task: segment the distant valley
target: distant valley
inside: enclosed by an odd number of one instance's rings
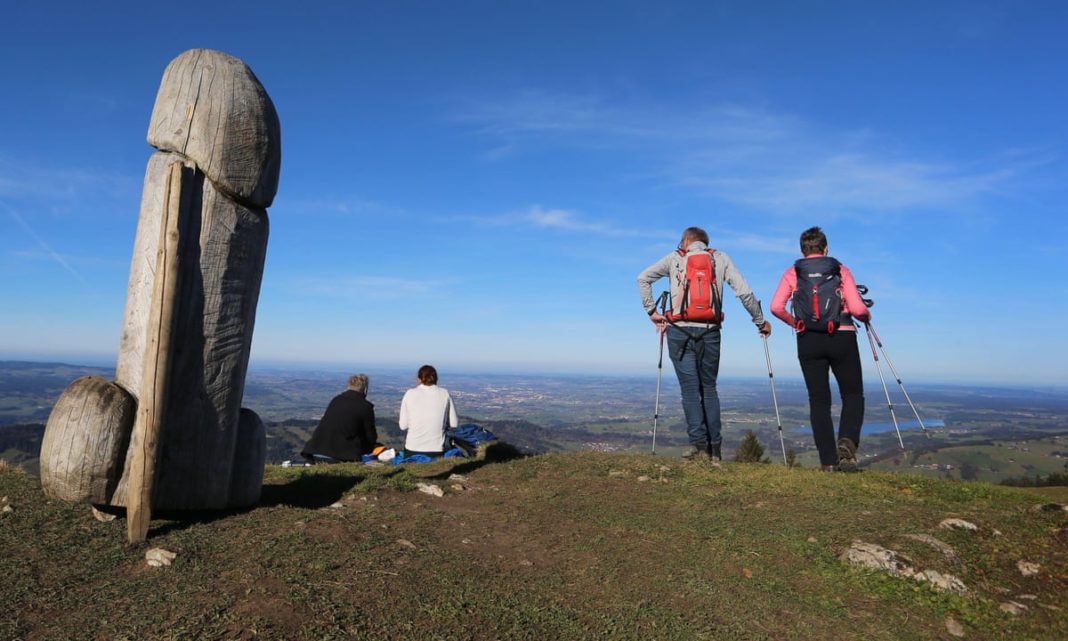
[[[868,386],[866,424],[861,451],[865,467],[947,478],[998,481],[1012,477],[1044,475],[1068,470],[1068,390],[928,385],[908,385],[932,438],[923,437],[907,404],[891,390],[895,410],[902,430],[906,451],[900,450],[881,386]],[[656,380],[652,378],[450,374],[444,371],[441,384],[450,389],[463,421],[478,423],[527,453],[562,451],[650,452]],[[344,388],[345,372],[254,369],[248,376],[243,405],[255,410],[268,425],[268,462],[275,463],[296,458],[329,400]],[[54,401],[70,382],[81,375],[113,376],[112,370],[66,364],[0,361],[0,458],[35,473],[43,428]],[[770,461],[781,464],[782,453],[767,379],[724,379],[720,381],[726,456],[730,456],[747,429],[755,431]],[[801,466],[818,464],[808,428],[806,392],[800,381],[777,382],[785,444],[795,451]],[[370,400],[375,403],[380,439],[398,447],[404,442],[395,420],[402,394],[414,381],[409,373],[371,371]],[[664,376],[656,438],[656,453],[673,457],[687,445],[676,383],[671,375]]]

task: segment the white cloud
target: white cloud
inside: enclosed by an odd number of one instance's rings
[[[476,215],[456,216],[440,219],[446,222],[463,222],[486,227],[516,227],[590,234],[608,237],[666,237],[672,235],[662,230],[640,229],[623,226],[607,220],[590,218],[572,210],[553,208],[546,209],[539,205],[533,205],[525,210],[495,215],[482,216]]]
[[[417,279],[372,275],[359,275],[346,277],[330,277],[298,278],[293,283],[300,293],[335,298],[358,299],[389,299],[420,298],[437,298],[445,295],[444,288],[449,284],[444,281],[431,279]]]
[[[464,105],[458,112],[457,119],[474,125],[474,131],[507,148],[509,156],[519,153],[523,145],[550,145],[575,148],[593,147],[635,150],[648,164],[647,173],[669,183],[686,186],[708,196],[778,214],[817,210],[824,216],[842,215],[843,211],[903,211],[913,208],[941,208],[966,204],[1004,189],[1016,176],[1049,159],[1007,153],[983,163],[929,157],[902,149],[901,142],[870,130],[836,128],[806,121],[796,116],[729,104],[688,111],[653,106],[624,106],[599,98],[528,92],[516,96]]]
[[[80,201],[86,203],[98,203],[103,199],[111,201],[136,199],[141,190],[140,178],[111,171],[65,166],[41,166],[26,162],[15,162],[8,157],[0,156],[0,197],[16,200],[31,200],[37,204]]]
[[[19,213],[15,210],[5,206],[10,216],[35,242],[43,251],[45,256],[57,263],[82,283],[86,282],[82,274],[73,268],[66,258],[57,252],[36,233]]]
[[[361,216],[378,215],[394,215],[404,212],[399,208],[376,201],[354,196],[327,196],[325,197],[280,197],[276,199],[271,208],[271,212],[281,212],[285,214]]]

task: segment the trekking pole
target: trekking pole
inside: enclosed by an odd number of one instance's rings
[[[879,358],[873,341],[871,328],[869,324],[865,323],[866,333],[878,374],[883,387],[888,406],[901,449],[905,450],[894,408],[889,395],[888,388],[885,382]]]
[[[651,453],[655,455],[656,438],[659,410],[659,402],[661,386],[665,328],[661,327],[659,330],[659,351],[657,381],[652,440],[652,448]],[[670,292],[665,291],[661,295],[657,302],[662,310],[666,309],[666,302]]]
[[[652,448],[651,453],[655,455],[656,438],[659,409],[659,402],[661,386],[663,350],[664,346],[664,332],[660,330],[660,337],[659,341],[660,345],[659,352],[658,368],[656,394],[656,399],[654,413],[654,418],[652,438]]]
[[[932,437],[926,428],[916,408],[904,386],[902,381],[897,371],[887,353],[874,327],[868,322],[866,324],[871,337],[873,336],[903,394],[910,406],[925,437],[930,438]]]
[[[762,334],[763,341],[770,382],[778,429],[779,436],[785,465],[789,468],[784,440],[784,438],[776,392],[776,388],[774,380],[768,344],[768,339],[767,335]]]

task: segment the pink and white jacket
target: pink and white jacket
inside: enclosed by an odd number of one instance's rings
[[[792,297],[797,288],[797,278],[795,266],[791,265],[784,273],[772,299],[771,308],[773,315],[792,327],[796,328],[797,320],[786,307],[787,303]],[[871,312],[863,302],[851,272],[845,265],[841,265],[840,269],[843,306],[843,311],[851,315],[854,319],[865,322],[871,319]],[[856,331],[855,325],[849,323],[839,326],[838,331]],[[822,254],[809,254],[804,258],[816,258]]]

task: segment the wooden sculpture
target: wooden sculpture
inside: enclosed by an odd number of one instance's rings
[[[257,415],[241,405],[268,236],[267,209],[276,194],[280,164],[280,129],[273,103],[246,64],[219,51],[195,49],[181,54],[166,67],[151,118],[147,141],[158,150],[148,161],[135,242],[115,382],[89,376],[74,381],[59,398],[48,420],[41,453],[41,479],[45,492],[53,498],[127,507],[130,541],[144,540],[152,510],[195,510],[234,508],[255,504],[259,499],[265,455],[265,429]]]

